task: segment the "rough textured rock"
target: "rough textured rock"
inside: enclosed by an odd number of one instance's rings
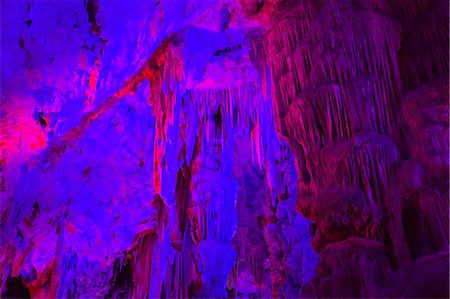
[[[265,37],[264,47],[272,77],[275,122],[290,142],[297,159],[297,166],[300,174],[297,209],[314,222],[312,243],[315,249],[321,252],[321,259],[314,277],[307,287],[308,296],[331,297],[351,297],[428,296],[443,296],[447,291],[440,282],[429,280],[413,291],[400,293],[391,286],[382,285],[376,277],[366,277],[366,271],[399,276],[416,259],[448,249],[448,60],[448,15],[443,15],[449,5],[440,1],[326,1],[305,3],[285,2],[277,7],[273,20],[274,27]],[[385,254],[380,251],[374,256],[373,249],[361,247],[350,249],[345,240],[353,236],[369,238],[385,246]],[[352,256],[370,255],[377,263],[375,270],[367,261],[352,262]],[[321,267],[331,267],[334,274],[323,271]],[[398,279],[396,286],[410,283]],[[448,277],[448,269],[442,269],[444,277]],[[354,273],[365,280],[360,281],[353,277]],[[281,14],[288,17],[279,22]],[[352,286],[345,284],[355,280]]]
[[[2,297],[214,298],[379,297],[448,297],[449,197],[449,60],[449,1],[433,0],[354,0],[238,0],[116,1],[94,0],[61,2],[5,0],[1,2],[1,215],[0,278]]]

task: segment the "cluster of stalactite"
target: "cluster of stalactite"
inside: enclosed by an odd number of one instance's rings
[[[305,1],[297,3],[287,1],[277,7],[272,20],[272,27],[262,41],[257,41],[255,45],[270,69],[270,77],[266,84],[271,86],[276,128],[288,139],[295,155],[299,174],[299,195],[297,209],[314,222],[312,244],[320,254],[320,261],[313,279],[305,289],[305,295],[325,297],[345,296],[364,297],[412,294],[407,288],[387,285],[389,280],[367,277],[365,273],[400,273],[420,257],[448,252],[448,150],[448,15],[448,4],[441,1],[317,1]],[[440,279],[439,291],[441,295],[448,291]],[[445,273],[446,265],[442,265],[435,273]],[[365,278],[361,280],[352,278],[355,273]],[[346,269],[343,273],[339,268],[340,262]],[[374,265],[367,258],[379,261]],[[345,285],[352,280],[353,286]]]
[[[182,53],[186,51],[182,45],[162,43],[147,70],[142,71],[142,80],[148,80],[151,92],[149,99],[155,119],[154,168],[154,186],[156,194],[153,203],[154,208],[159,211],[156,220],[157,228],[141,238],[133,250],[126,253],[135,261],[125,267],[115,268],[113,284],[109,294],[115,296],[134,294],[139,297],[148,295],[158,297],[227,296],[227,291],[236,297],[240,295],[298,297],[303,283],[309,279],[316,259],[308,244],[308,222],[295,212],[295,204],[297,196],[297,174],[293,155],[287,142],[280,142],[273,127],[271,101],[267,86],[262,87],[260,80],[247,82],[243,85],[225,86],[218,88],[186,88]],[[132,271],[132,283],[121,281],[124,271]]]

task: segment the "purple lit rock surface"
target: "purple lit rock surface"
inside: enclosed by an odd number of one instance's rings
[[[77,1],[1,0],[1,221],[0,278],[2,298],[196,298],[449,297],[449,228],[449,3],[444,0],[318,0],[162,0],[134,1],[81,0]]]

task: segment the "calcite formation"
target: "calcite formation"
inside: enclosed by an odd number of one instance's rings
[[[2,298],[296,298],[449,297],[449,1],[440,0],[167,0],[133,1],[81,0],[77,1],[7,0],[1,2],[1,222],[0,277]]]

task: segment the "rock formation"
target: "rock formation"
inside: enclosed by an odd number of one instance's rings
[[[38,298],[296,298],[449,297],[449,259],[449,3],[443,0],[246,0],[56,1],[6,0],[1,2],[1,220],[0,279],[3,298]]]

